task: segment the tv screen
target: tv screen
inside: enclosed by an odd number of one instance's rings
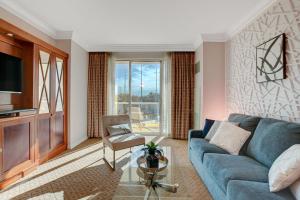
[[[5,54],[0,52],[0,92],[22,93],[22,81],[23,77],[22,70],[22,59],[12,56]]]

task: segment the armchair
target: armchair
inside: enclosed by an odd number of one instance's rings
[[[132,133],[132,128],[130,118],[128,115],[111,115],[109,116],[103,116],[102,120],[103,126],[102,136],[103,142],[103,157],[105,162],[114,170],[115,170],[115,151],[121,150],[123,149],[130,148],[130,152],[132,147],[141,145],[145,145],[145,137],[137,134]],[[125,132],[121,134],[114,135],[110,135],[107,129],[109,127],[117,125],[121,125],[119,124],[128,124],[128,125],[130,129],[130,133]],[[105,156],[105,147],[108,146],[113,152],[113,161],[112,166]]]

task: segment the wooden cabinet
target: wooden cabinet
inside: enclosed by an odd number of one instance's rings
[[[1,19],[0,20],[0,52],[21,58],[23,62],[23,89],[21,94],[0,93],[0,110],[24,110],[32,108],[38,112],[24,116],[15,117],[9,116],[0,116],[0,189],[20,178],[35,168],[39,164],[51,158],[67,149],[68,117],[68,100],[67,96],[68,82],[68,75],[67,66],[68,54],[53,46]],[[11,33],[12,37],[10,37],[5,33]]]
[[[0,155],[0,174],[1,172],[0,181],[14,177],[17,174],[24,174],[26,171],[35,166],[35,158],[34,154],[35,146],[35,116],[28,116],[24,117],[16,117],[10,118],[0,119],[0,144],[1,148]]]
[[[66,146],[66,136],[65,123],[66,125],[65,116],[65,103],[66,95],[65,91],[66,79],[65,75],[66,69],[66,58],[57,54],[46,49],[41,47],[37,47],[36,58],[36,66],[38,77],[36,80],[38,80],[38,106],[37,104],[38,112],[37,123],[38,147],[38,151],[37,155],[38,159],[38,162],[42,162],[48,159],[55,150],[56,149],[62,146]]]

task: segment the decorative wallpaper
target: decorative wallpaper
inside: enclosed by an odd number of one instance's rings
[[[269,117],[292,121],[300,122],[300,0],[278,0],[274,4],[240,32],[235,35],[227,44],[226,87],[227,114],[234,112]],[[256,83],[256,46],[282,33],[285,33],[287,38],[286,56],[287,62],[287,79],[270,82],[260,83]]]

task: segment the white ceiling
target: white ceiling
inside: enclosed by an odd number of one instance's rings
[[[202,39],[207,40],[225,40],[225,36],[232,34],[241,24],[245,24],[250,19],[274,0],[0,0],[0,6],[10,11],[49,35],[55,38],[64,39],[70,37],[83,47],[88,51],[122,49],[131,46],[137,49],[147,46],[154,49],[160,47],[178,49],[192,49],[199,44]]]

